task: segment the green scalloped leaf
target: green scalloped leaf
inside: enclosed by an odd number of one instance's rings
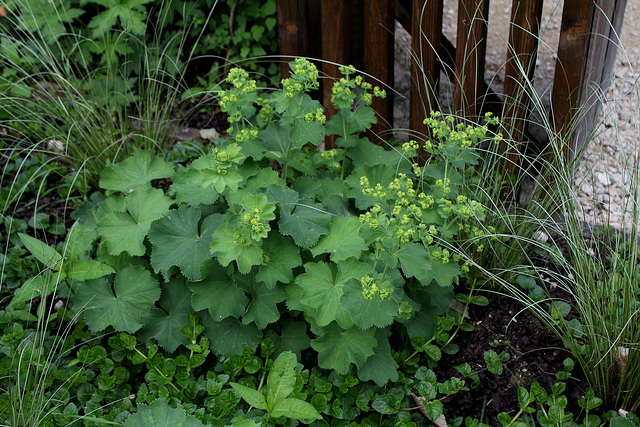
[[[363,381],[367,381],[371,380],[381,387],[385,385],[389,381],[398,381],[398,365],[393,358],[389,342],[390,330],[386,329],[377,329],[375,335],[378,345],[374,350],[374,354],[366,360],[362,366],[358,368],[358,377]]]
[[[439,285],[444,287],[448,286],[452,286],[454,283],[458,283],[458,279],[461,274],[460,266],[455,262],[451,261],[446,264],[439,262],[434,263],[434,267],[431,271],[433,278]]]
[[[161,285],[162,295],[158,304],[160,308],[152,308],[149,315],[145,319],[145,324],[142,330],[138,334],[138,338],[143,342],[149,338],[155,338],[160,346],[169,352],[173,352],[181,345],[187,345],[191,343],[189,339],[180,333],[181,328],[189,325],[188,314],[192,313],[190,292],[182,278],[176,277],[169,282]]]
[[[202,176],[198,170],[189,168],[180,167],[173,177],[173,183],[170,190],[175,193],[176,203],[197,206],[202,204],[211,205],[215,203],[219,198],[219,194],[213,186],[204,186],[201,184],[202,180]]]
[[[290,151],[291,145],[291,127],[271,125],[259,132],[258,139],[263,142],[268,152],[274,153],[283,159]]]
[[[243,236],[241,231],[227,223],[219,227],[214,233],[211,248],[211,253],[217,254],[219,262],[224,266],[229,265],[232,261],[236,261],[239,271],[243,274],[248,274],[251,270],[251,266],[263,264],[263,252],[249,236]],[[244,240],[240,242],[239,238]]]
[[[113,326],[116,331],[123,331],[134,333],[143,326],[143,320],[152,308],[155,302],[160,298],[161,292],[159,284],[144,267],[138,266],[134,267],[127,267],[117,273],[112,284],[110,280],[103,278],[88,281],[78,285],[74,299],[74,310],[84,312],[86,323],[92,331],[100,331],[105,329],[109,326]]]
[[[432,264],[431,257],[422,245],[415,243],[410,243],[393,254],[400,262],[404,274],[408,277],[415,277],[424,284],[428,285],[432,277]]]
[[[293,279],[293,268],[299,266],[302,262],[299,248],[287,238],[278,233],[273,232],[262,242],[263,256],[264,264],[260,266],[256,279],[266,284],[268,288],[273,288],[278,281],[287,284]]]
[[[192,282],[187,284],[193,293],[192,300],[192,306],[195,311],[199,311],[204,309],[208,309],[212,319],[218,322],[230,316],[238,318],[244,314],[249,300],[245,293],[238,285],[233,278],[229,276],[224,268],[219,265],[216,261],[212,260],[203,266],[203,273],[204,279],[198,282]]]
[[[211,155],[205,155],[197,159],[192,163],[191,168],[199,174],[197,180],[204,187],[213,187],[219,193],[223,193],[228,186],[231,191],[237,191],[240,183],[244,180],[243,176],[236,171],[237,165],[222,164]]]
[[[306,322],[301,322],[292,318],[288,318],[280,321],[274,326],[277,328],[281,327],[282,328],[276,331],[271,328],[267,333],[267,337],[271,339],[275,347],[274,357],[283,352],[284,351],[292,351],[299,359],[301,355],[301,351],[310,347],[310,339],[307,333],[307,326]]]
[[[117,164],[111,165],[105,168],[101,174],[99,183],[100,187],[106,190],[115,191],[126,193],[132,190],[145,189],[151,188],[151,180],[173,177],[174,170],[173,165],[159,157],[152,151],[136,149],[132,156]]]
[[[344,292],[343,288],[347,281],[353,279],[353,276],[339,273],[334,265],[322,262],[318,263],[309,263],[305,264],[305,273],[297,277],[296,284],[301,287],[303,291],[301,303],[314,309],[314,317],[319,326],[323,326],[327,325],[333,321],[337,321],[342,325],[348,326],[351,321],[349,312],[344,309],[341,304],[341,298]]]
[[[146,250],[143,242],[153,221],[162,217],[168,210],[173,201],[164,195],[163,191],[158,189],[148,189],[146,190],[135,190],[124,198],[126,212],[112,210],[98,221],[98,231],[102,236],[107,245],[110,255],[118,255],[122,252],[126,252],[133,256],[141,256],[145,254]]]
[[[362,286],[359,282],[353,280],[346,283],[343,289],[342,306],[350,312],[351,318],[355,325],[364,330],[368,329],[373,326],[383,328],[390,325],[393,321],[395,316],[398,312],[399,305],[394,299],[392,295],[385,299],[381,299],[375,294],[370,300],[362,296],[363,291]]]
[[[367,359],[374,354],[374,349],[377,345],[377,341],[375,337],[375,329],[371,329],[364,331],[356,327],[344,330],[334,323],[324,328],[324,334],[311,342],[312,347],[318,352],[318,360],[320,368],[336,370],[340,374],[347,374],[351,362],[357,366],[363,366]]]
[[[381,204],[381,200],[377,199],[370,195],[364,195],[362,191],[363,189],[360,183],[361,177],[366,176],[369,181],[369,185],[372,189],[379,183],[383,188],[388,189],[391,182],[396,178],[396,174],[395,170],[383,164],[374,166],[370,167],[369,166],[357,168],[346,180],[351,189],[348,191],[348,195],[354,199],[356,205],[359,209],[366,210],[376,204]],[[395,196],[390,190],[387,195],[391,198]]]
[[[282,208],[279,224],[280,232],[284,235],[288,235],[292,237],[297,245],[306,248],[315,245],[320,237],[328,232],[331,221],[331,217],[329,213],[324,210],[321,205],[310,201],[302,200]]]
[[[321,237],[319,241],[311,250],[314,257],[322,253],[329,253],[332,261],[337,262],[345,260],[352,257],[357,259],[363,251],[367,249],[364,239],[359,236],[361,224],[357,218],[353,217],[342,217],[334,220],[331,225],[328,234]]]
[[[307,143],[310,143],[316,146],[322,142],[324,127],[322,123],[314,121],[308,122],[303,119],[297,119],[294,123],[291,133],[291,139],[295,148],[300,149]],[[312,101],[316,103],[318,101]]]
[[[149,240],[152,244],[151,263],[156,273],[161,271],[166,281],[168,277],[168,271],[173,266],[178,266],[184,276],[191,281],[201,280],[201,263],[211,257],[210,249],[214,231],[222,224],[224,216],[220,214],[214,214],[207,217],[200,226],[201,209],[189,206],[183,206],[177,210],[170,211],[160,219],[152,223],[148,235]]]
[[[280,212],[279,229],[281,233],[292,237],[297,245],[306,248],[315,245],[320,237],[328,232],[331,221],[331,215],[315,202],[304,200],[300,200],[296,191],[282,187],[278,185],[268,185],[267,189],[269,193],[280,205]]]
[[[158,427],[204,427],[205,425],[195,417],[187,414],[183,408],[171,408],[163,397],[156,400],[149,405],[141,404],[137,405],[137,412],[130,415],[124,423],[125,427],[147,427],[151,426]]]
[[[266,284],[257,282],[254,275],[243,275],[236,274],[234,276],[240,287],[244,289],[250,296],[250,302],[242,319],[244,324],[248,324],[251,322],[255,322],[259,329],[264,329],[269,324],[275,322],[281,317],[276,303],[284,301],[287,295],[282,284],[278,284],[272,288],[267,287]]]
[[[210,341],[212,351],[225,357],[241,354],[245,347],[248,347],[255,351],[262,338],[262,334],[255,324],[244,325],[238,320],[234,318],[228,318],[218,323],[206,316],[203,320],[205,327],[205,335]]]

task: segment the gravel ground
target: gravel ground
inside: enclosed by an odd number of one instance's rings
[[[629,209],[625,209],[631,200],[629,187],[635,166],[634,158],[638,154],[640,129],[639,103],[640,95],[639,72],[634,68],[637,63],[640,67],[640,29],[637,25],[640,20],[640,5],[638,1],[628,0],[620,38],[622,43],[619,49],[614,72],[614,78],[603,105],[601,119],[593,131],[593,138],[582,155],[575,175],[574,186],[579,202],[585,212],[585,221],[594,224],[609,224],[617,228],[630,227]],[[547,112],[555,67],[555,52],[558,46],[559,30],[564,0],[545,1],[541,29],[541,43],[539,48],[534,86]],[[489,30],[485,79],[497,93],[501,93],[504,80],[503,65],[505,61],[511,0],[494,0],[490,2],[489,21]],[[395,88],[398,93],[395,99],[394,128],[399,129],[408,128],[409,94],[409,66],[410,36],[400,26],[396,24],[396,75]],[[445,0],[443,33],[455,44],[457,0]],[[443,74],[440,89],[443,105],[450,104],[452,88]],[[400,130],[397,135],[401,140],[407,135]]]

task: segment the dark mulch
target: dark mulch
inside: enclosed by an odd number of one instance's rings
[[[563,360],[571,355],[564,349],[561,340],[548,331],[542,323],[530,312],[522,309],[522,304],[509,297],[497,294],[490,296],[490,304],[485,307],[473,307],[470,313],[471,320],[476,327],[473,331],[460,333],[455,340],[461,350],[455,355],[444,357],[440,364],[444,369],[438,373],[440,381],[455,376],[459,376],[453,367],[466,362],[475,370],[480,370],[486,365],[484,361],[484,351],[493,350],[499,354],[505,351],[511,355],[510,360],[504,364],[504,369],[502,375],[496,375],[485,370],[480,373],[480,385],[475,389],[457,394],[443,402],[448,411],[447,418],[463,417],[482,418],[481,421],[490,425],[500,425],[496,416],[501,412],[506,412],[513,416],[518,410],[517,388],[522,386],[529,390],[532,383],[537,382],[548,390],[551,384],[557,382],[555,374],[563,369]],[[578,417],[581,408],[577,405],[578,399],[584,395],[587,385],[577,365],[567,383],[565,394],[569,401],[569,411]]]

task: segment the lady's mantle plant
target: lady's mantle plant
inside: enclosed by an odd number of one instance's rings
[[[384,92],[363,81],[351,68],[342,68],[343,77],[333,85],[333,102],[340,111],[327,121],[321,106],[307,94],[318,86],[316,66],[302,59],[292,62],[292,77],[283,80],[283,91],[261,94],[243,69],[229,72],[230,89],[220,93],[221,106],[229,115],[231,139],[222,140],[204,156],[177,168],[148,151],[137,151],[133,156],[104,170],[99,183],[107,195],[96,197],[79,213],[79,222],[67,241],[70,262],[91,258],[106,265],[103,277],[72,283],[74,310],[83,310],[86,322],[93,331],[111,329],[135,334],[140,342],[152,338],[168,352],[198,344],[179,332],[193,312],[200,314],[212,351],[225,357],[241,353],[245,347],[255,348],[265,336],[274,341],[278,354],[286,349],[297,354],[310,347],[317,353],[319,366],[344,374],[355,364],[359,378],[383,384],[398,377],[390,335],[433,342],[438,316],[447,309],[453,297],[453,285],[467,275],[474,247],[468,237],[482,233],[483,207],[465,194],[463,182],[472,177],[478,157],[472,146],[486,138],[486,127],[459,127],[435,115],[428,120],[436,139],[420,144],[414,141],[389,149],[375,145],[361,135],[376,119],[370,104],[373,96],[384,96]],[[329,150],[318,149],[327,136],[335,137],[336,147]],[[431,155],[423,166],[414,159],[421,148]]]

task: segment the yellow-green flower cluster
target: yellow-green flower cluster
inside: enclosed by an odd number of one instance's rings
[[[241,123],[246,112],[241,111],[246,105],[251,105],[255,102],[257,86],[255,80],[249,78],[249,74],[241,68],[233,68],[229,73],[226,81],[230,83],[233,87],[228,90],[223,90],[218,93],[219,104],[222,111],[228,113],[227,121],[231,124],[237,123]],[[232,126],[228,132],[232,136],[239,128]]]
[[[383,281],[374,279],[371,276],[367,275],[360,279],[362,290],[362,294],[361,294],[364,299],[372,300],[376,298],[380,300],[385,300],[390,298],[391,296],[392,285],[387,280]]]
[[[233,240],[234,245],[239,246],[246,246],[250,244],[250,240],[248,239],[244,236],[239,233],[234,233],[234,242]]]
[[[372,229],[377,229],[380,225],[378,214],[380,213],[381,209],[380,205],[375,205],[367,212],[359,216],[360,223],[366,224]]]
[[[404,152],[408,153],[409,152],[414,152],[418,150],[419,149],[419,145],[414,139],[410,141],[402,144],[402,148]]]
[[[474,126],[461,123],[454,125],[455,119],[453,116],[447,116],[441,120],[441,113],[436,111],[431,113],[431,117],[424,120],[424,123],[430,127],[432,135],[439,140],[438,147],[441,151],[445,146],[450,147],[456,147],[462,149],[467,149],[487,138],[488,129],[487,126]],[[489,114],[485,121],[489,124],[497,124],[497,120]],[[429,152],[433,153],[433,146],[425,145],[425,150]],[[500,137],[494,137],[495,141]]]
[[[265,237],[270,229],[269,225],[262,220],[261,214],[262,212],[260,208],[254,207],[251,212],[245,212],[242,216],[242,220],[244,224],[250,232],[253,239],[258,241]]]
[[[299,95],[304,92],[304,87],[302,83],[296,81],[290,78],[282,80],[283,90],[287,98],[292,98],[297,95]]]
[[[424,211],[433,207],[435,201],[433,195],[427,195],[423,192],[417,193],[414,188],[415,182],[405,174],[401,174],[388,185],[386,191],[379,183],[372,188],[367,177],[362,177],[360,181],[363,194],[376,198],[385,199],[389,204],[389,198],[393,198],[393,205],[389,205],[388,211],[384,212],[379,203],[375,205],[367,212],[360,215],[360,221],[374,230],[383,225],[391,237],[396,238],[399,243],[408,243],[416,241],[421,241],[426,244],[432,244],[435,236],[438,232],[434,225],[430,226],[422,221]]]
[[[220,91],[219,94],[219,104],[222,110],[225,111],[229,108],[230,104],[230,103],[234,103],[238,101],[238,99],[235,93],[231,93],[227,91]]]
[[[442,193],[443,195],[447,195],[451,191],[450,184],[450,179],[445,177],[444,179],[437,179],[435,182],[436,189]]]
[[[235,137],[236,142],[241,143],[243,142],[252,140],[257,138],[258,134],[258,130],[256,129],[243,129],[238,132],[237,133]]]
[[[499,124],[499,120],[496,116],[495,118],[491,112],[486,112],[485,115],[485,121],[488,125],[492,125],[496,126]]]
[[[289,65],[292,71],[291,77],[282,80],[283,89],[286,97],[291,98],[298,96],[311,89],[316,89],[319,87],[318,78],[319,73],[316,66],[303,58],[299,58]]]
[[[327,166],[331,169],[339,169],[342,167],[340,162],[338,158],[338,149],[332,149],[330,150],[325,150],[320,153],[320,157],[327,162]]]
[[[221,163],[225,163],[229,161],[229,153],[225,150],[218,147],[215,147],[212,152],[212,154],[215,160]]]
[[[252,93],[256,91],[256,81],[252,79],[249,79],[249,74],[244,70],[240,68],[234,68],[229,71],[227,79],[235,88],[240,90],[243,93]],[[219,101],[221,108],[225,111],[230,107],[230,103],[238,102],[238,91],[223,91],[225,90],[219,92]]]
[[[360,180],[361,189],[364,195],[371,196],[377,199],[385,199],[388,197],[387,193],[384,188],[380,183],[376,184],[372,189],[369,185],[369,181],[366,176],[362,176]]]
[[[439,248],[432,251],[431,255],[433,259],[438,260],[444,264],[445,264],[449,263],[451,255],[450,251],[447,249],[441,249]]]
[[[237,144],[233,143],[225,148],[215,147],[211,150],[210,156],[214,161],[212,167],[214,168],[217,174],[223,175],[227,173],[227,169],[233,166],[233,163],[240,163],[245,156],[240,153],[241,147]]]
[[[322,107],[317,107],[316,111],[315,112],[311,111],[305,114],[305,121],[309,123],[316,122],[323,124],[326,122],[326,117],[324,113],[324,111]]]
[[[451,211],[455,213],[458,217],[460,219],[465,222],[469,219],[473,217],[480,219],[484,219],[484,206],[478,202],[474,200],[467,201],[466,197],[462,196],[458,196],[457,203],[451,205]]]
[[[350,82],[347,78],[343,77],[337,82],[333,84],[332,91],[332,102],[339,106],[339,101],[346,102],[349,106],[353,104],[355,100],[355,96],[353,91]]]
[[[262,98],[258,98],[256,102],[261,108],[259,113],[258,118],[264,122],[271,122],[271,116],[273,111],[273,107],[269,101],[269,100]]]
[[[374,96],[383,99],[387,98],[386,97],[386,92],[382,89],[377,86],[375,86],[374,89]]]
[[[256,81],[249,78],[249,74],[244,70],[240,68],[234,68],[229,71],[227,79],[235,88],[242,89],[246,93],[250,93],[255,92],[256,88]]]
[[[307,60],[303,58],[297,58],[290,66],[296,78],[301,80],[305,82],[305,89],[316,89],[319,87],[318,80],[319,73],[316,66]]]
[[[351,108],[354,104],[357,98],[355,88],[359,87],[359,97],[360,103],[367,106],[371,105],[374,96],[382,98],[386,97],[385,91],[376,86],[375,88],[371,83],[365,82],[362,76],[358,75],[352,79],[350,76],[356,72],[353,66],[338,68],[344,77],[335,82],[332,88],[332,101],[335,106],[340,109]]]

